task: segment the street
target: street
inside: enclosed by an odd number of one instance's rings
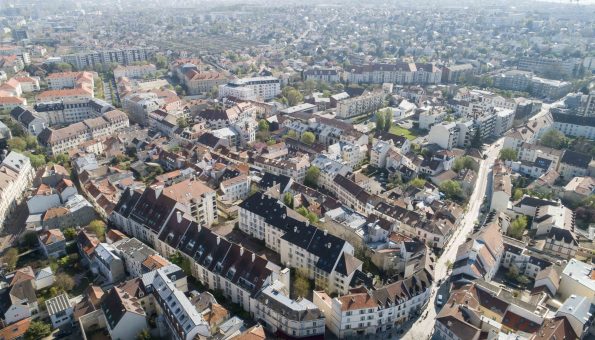
[[[442,255],[437,261],[435,269],[435,277],[432,289],[432,294],[429,302],[420,314],[423,315],[428,314],[425,318],[420,317],[402,337],[404,339],[420,340],[430,338],[433,332],[434,328],[435,319],[437,312],[435,301],[438,289],[436,282],[447,278],[447,262],[454,263],[457,251],[459,246],[464,243],[468,235],[472,232],[475,222],[478,218],[480,210],[487,188],[489,182],[488,177],[492,165],[497,158],[502,147],[503,138],[488,146],[485,152],[487,158],[481,162],[475,188],[470,198],[468,209],[465,215],[462,225],[452,238]],[[442,289],[443,300],[447,301],[447,295],[444,295],[444,289]]]

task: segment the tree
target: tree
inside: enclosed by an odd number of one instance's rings
[[[468,156],[464,156],[457,159],[455,161],[452,168],[454,172],[458,172],[464,169],[478,170],[477,169],[477,165],[473,158]]]
[[[286,192],[284,195],[283,200],[284,204],[292,208],[293,208],[293,196],[290,192]]]
[[[449,180],[447,180],[440,184],[440,191],[445,194],[446,198],[451,199],[460,199],[464,198],[463,190],[462,189],[460,185],[457,181]]]
[[[516,190],[515,188],[512,199],[513,201],[517,201],[523,197],[524,193],[522,189],[517,188]]]
[[[183,87],[180,85],[176,85],[174,88],[177,95],[181,95],[181,96],[185,95],[185,91]]]
[[[313,144],[315,140],[315,134],[309,131],[307,131],[303,133],[301,137],[301,142],[305,143],[306,144],[311,145]]]
[[[46,159],[44,155],[40,154],[33,154],[30,152],[24,152],[24,155],[28,157],[31,163],[31,166],[36,169],[40,168],[46,164]]]
[[[508,160],[515,161],[518,159],[518,155],[516,151],[516,150],[509,148],[505,148],[501,149],[499,157],[500,159],[505,161]]]
[[[179,117],[176,122],[179,127],[183,129],[189,126],[189,123],[187,118],[183,117]]]
[[[270,126],[267,120],[263,119],[261,119],[258,124],[258,127],[259,131],[264,132],[268,132],[270,128]]]
[[[178,251],[177,252],[170,256],[169,261],[178,266],[183,270],[185,274],[189,276],[192,274],[191,271],[191,265],[189,260]]]
[[[27,149],[34,149],[38,146],[38,142],[35,136],[31,135],[25,135],[24,140],[25,140]]]
[[[309,280],[307,274],[300,269],[295,269],[295,277],[293,282],[294,292],[294,296],[299,297],[305,297],[309,296],[311,288]]]
[[[315,188],[318,186],[318,179],[320,175],[320,169],[315,166],[311,166],[307,169],[304,181],[304,185]]]
[[[155,60],[156,67],[159,69],[163,69],[167,67],[167,57],[163,55],[156,55]]]
[[[292,130],[291,130],[287,132],[286,137],[294,139],[297,139],[297,135],[296,131]]]
[[[32,249],[37,248],[38,244],[38,236],[36,232],[34,231],[30,231],[24,233],[21,239],[22,240],[22,244],[29,249]]]
[[[94,234],[102,241],[105,239],[106,225],[103,221],[99,220],[94,220],[88,225],[87,230]]]
[[[384,131],[390,131],[391,128],[393,123],[393,117],[392,112],[391,110],[387,108],[384,112]]]
[[[482,138],[481,137],[481,133],[479,128],[477,128],[471,141],[470,144],[471,147],[477,149],[482,150],[483,146]]]
[[[14,137],[7,142],[9,143],[7,143],[11,150],[18,151],[22,151],[26,150],[27,146],[27,144],[25,140],[23,138],[19,137]]]
[[[376,130],[379,131],[384,131],[385,124],[384,115],[381,111],[377,112],[375,116],[376,120]]]
[[[543,134],[541,138],[540,143],[542,145],[553,148],[560,149],[567,147],[568,141],[564,134],[554,129],[552,129]]]
[[[63,292],[67,292],[71,291],[74,287],[75,286],[75,282],[73,278],[69,275],[65,273],[60,273],[55,276],[55,281],[54,285],[60,290]]]
[[[15,248],[9,248],[5,253],[2,259],[5,264],[6,264],[6,268],[9,272],[15,269],[19,258],[19,253],[17,249]]]
[[[44,338],[51,334],[51,329],[50,325],[44,322],[35,320],[30,322],[30,324],[25,334],[25,339],[30,340],[36,340]]]
[[[425,184],[426,182],[424,179],[420,178],[415,178],[411,180],[409,184],[414,187],[418,188],[422,188]]]
[[[508,232],[509,236],[510,236],[517,239],[522,239],[522,237],[527,226],[528,221],[526,216],[522,215],[521,215],[511,222]]]
[[[282,96],[286,99],[289,106],[294,106],[302,102],[303,100],[303,95],[296,89],[290,86],[286,86],[282,91]]]
[[[147,329],[143,329],[136,337],[137,340],[150,340],[153,338]]]
[[[66,239],[68,240],[72,240],[77,236],[77,232],[75,228],[71,227],[68,227],[64,229],[63,233]]]

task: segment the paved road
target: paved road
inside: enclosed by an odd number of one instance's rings
[[[470,198],[468,209],[465,215],[462,225],[454,235],[446,249],[442,255],[437,261],[435,269],[435,281],[444,280],[447,276],[447,262],[449,261],[454,263],[458,247],[465,242],[468,234],[472,232],[475,222],[478,218],[483,200],[486,193],[491,166],[497,157],[502,146],[503,138],[486,148],[487,159],[482,161],[478,173],[478,177],[475,188]],[[433,332],[436,314],[435,300],[438,287],[434,282],[430,301],[420,315],[428,315],[424,318],[419,318],[412,326],[407,333],[403,335],[403,339],[420,340],[430,338]],[[445,290],[443,287],[440,294]]]

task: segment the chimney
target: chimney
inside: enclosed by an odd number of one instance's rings
[[[180,223],[182,222],[182,213],[179,211],[178,210],[176,214],[177,218],[177,222]]]
[[[241,245],[240,250],[240,256],[242,256],[244,252],[244,249]]]
[[[324,229],[324,236],[327,236],[328,234],[328,230]]]
[[[220,240],[221,240],[219,236],[217,236],[216,242],[218,246],[220,244]]]
[[[256,257],[255,253],[252,253],[252,262],[254,262]]]

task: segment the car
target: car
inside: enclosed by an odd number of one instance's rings
[[[436,304],[438,307],[442,306],[443,302],[443,297],[442,295],[438,295],[436,299]]]

